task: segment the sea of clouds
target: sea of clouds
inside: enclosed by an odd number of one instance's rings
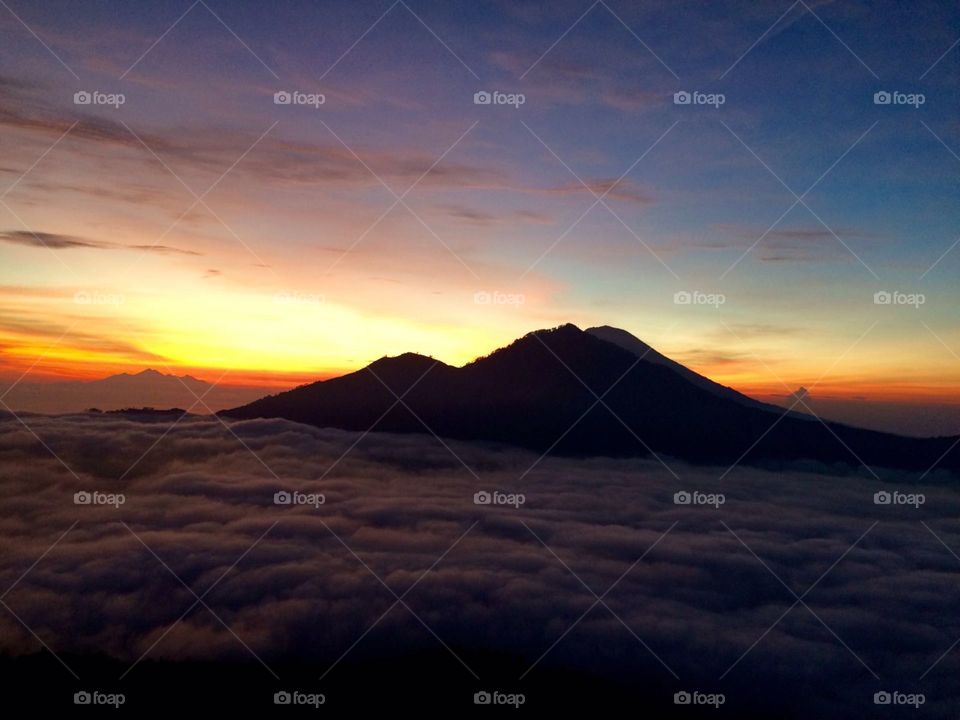
[[[346,433],[273,420],[223,423],[212,417],[170,422],[108,414],[0,419],[0,594],[0,656],[26,656],[45,646],[64,656],[105,655],[135,668],[139,660],[251,660],[270,668],[291,662],[310,663],[331,685],[353,657],[441,649],[459,671],[515,688],[551,669],[597,675],[628,685],[639,674],[671,695],[678,690],[724,693],[727,706],[777,708],[782,701],[819,717],[873,715],[875,693],[924,694],[923,715],[955,718],[960,690],[960,556],[960,495],[951,477],[932,475],[919,485],[909,477],[802,470],[733,469],[696,467],[672,461],[544,458],[515,449],[442,442],[433,437]],[[519,659],[512,677],[499,676],[481,660],[489,652]],[[877,492],[889,492],[892,504],[876,504]]]

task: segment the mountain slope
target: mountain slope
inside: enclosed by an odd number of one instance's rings
[[[660,353],[627,331],[609,326],[598,326],[585,331],[593,336],[616,345],[647,361],[669,367],[693,384],[713,394],[736,402],[742,405],[779,413],[783,413],[783,408],[755,400],[731,388],[715,382],[695,372]],[[796,417],[808,419],[808,415],[796,412]]]
[[[556,329],[531,333],[491,354],[458,369],[416,354],[382,359],[355,373],[305,386],[221,413],[234,418],[280,417],[311,424],[359,431],[432,432],[441,437],[500,442],[556,454],[630,456],[655,453],[703,463],[766,462],[801,460],[910,469],[925,471],[943,455],[940,467],[958,468],[957,452],[950,447],[954,439],[912,439],[813,420],[767,406],[756,407],[704,383],[711,382],[673,363],[641,359],[636,353],[568,324]]]

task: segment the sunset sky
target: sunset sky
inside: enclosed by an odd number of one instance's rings
[[[415,350],[458,366],[534,329],[566,323],[621,326],[678,361],[720,382],[760,395],[813,386],[815,395],[960,403],[960,202],[960,9],[951,3],[839,2],[677,2],[664,11],[621,1],[439,2],[272,3],[176,0],[150,3],[3,0],[0,17],[0,378],[92,378],[151,367],[233,382],[286,385],[359,368],[381,356]],[[722,106],[673,104],[677,91],[724,94]],[[474,104],[477,91],[524,94],[522,106]],[[123,94],[122,106],[74,104],[75,92]],[[277,91],[324,95],[322,106],[274,104]],[[923,95],[923,105],[874,103],[878,91]],[[923,304],[874,304],[882,291],[922,295]],[[676,304],[682,292],[723,296],[721,305]]]

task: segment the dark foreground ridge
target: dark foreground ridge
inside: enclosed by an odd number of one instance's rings
[[[493,353],[459,368],[413,353],[380,359],[358,372],[304,386],[220,413],[229,418],[245,419],[277,417],[308,424],[364,432],[430,433],[460,440],[497,442],[567,456],[646,456],[654,453],[697,463],[762,464],[803,461],[833,465],[877,467],[925,472],[932,468],[960,471],[960,450],[954,437],[917,439],[851,427],[761,403],[699,375],[659,354],[626,332],[609,327],[584,331],[571,324],[534,332]]]

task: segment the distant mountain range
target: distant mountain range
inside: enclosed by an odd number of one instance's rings
[[[18,383],[4,398],[4,403],[15,411],[46,413],[58,413],[80,412],[93,408],[107,411],[135,407],[168,408],[172,407],[191,408],[200,396],[212,412],[254,400],[268,391],[264,387],[216,386],[188,375],[177,376],[148,369],[135,374],[124,373],[93,381],[67,381],[47,383]],[[191,412],[202,414],[210,412],[199,403]],[[0,387],[0,395],[6,391],[6,387]]]
[[[572,324],[534,332],[491,354],[458,368],[415,353],[382,358],[354,373],[306,385],[221,412],[231,418],[282,418],[318,426],[404,433],[433,433],[446,438],[505,443],[534,450],[565,455],[645,456],[654,453],[700,463],[770,463],[802,461],[925,471],[932,466],[960,471],[958,438],[911,438],[821,421],[809,415],[762,403],[714,382],[665,357],[625,331],[605,326],[583,331]]]

